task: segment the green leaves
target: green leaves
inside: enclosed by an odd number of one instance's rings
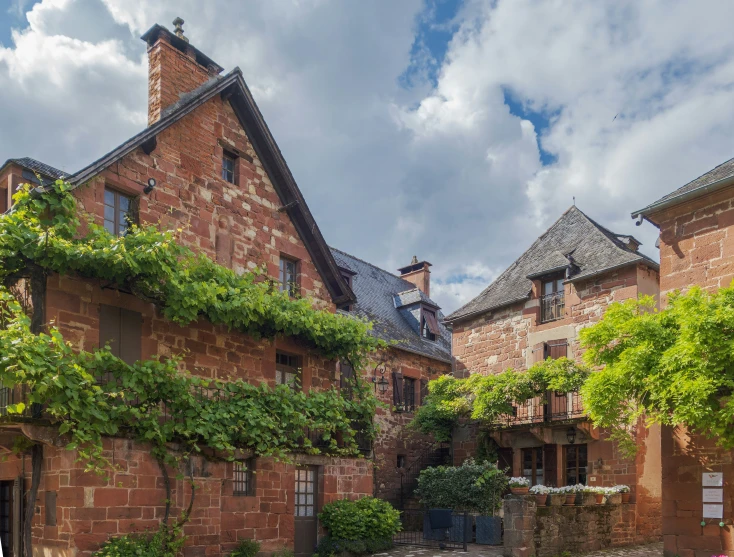
[[[401,530],[400,512],[394,509],[388,502],[368,496],[354,501],[346,499],[338,500],[325,504],[319,516],[320,522],[328,532],[331,539],[336,540],[358,541],[379,540],[391,540],[394,534]]]

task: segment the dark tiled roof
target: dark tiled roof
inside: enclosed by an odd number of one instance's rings
[[[9,163],[14,163],[22,167],[40,175],[51,178],[55,180],[63,176],[67,176],[69,174],[29,157],[23,157],[21,158],[16,158],[8,159],[3,166],[7,165]]]
[[[646,213],[662,205],[666,205],[670,203],[675,203],[677,198],[692,194],[697,190],[705,188],[723,180],[730,178],[734,178],[734,158],[732,158],[674,191],[664,196],[655,202],[640,210],[633,213],[633,216]]]
[[[526,277],[565,268],[568,263],[567,254],[571,254],[575,264],[580,269],[570,279],[574,281],[592,276],[604,271],[642,261],[657,269],[658,264],[638,251],[630,249],[620,237],[594,221],[573,205],[542,235],[520,257],[477,297],[447,317],[447,321],[454,321],[470,315],[481,313],[529,298],[532,282]]]
[[[421,301],[434,307],[438,306],[411,283],[393,274],[334,248],[330,248],[338,265],[355,273],[352,280],[352,287],[357,299],[351,313],[373,322],[375,335],[386,341],[398,341],[397,348],[446,362],[451,362],[451,335],[444,325],[439,323],[441,334],[436,342],[425,340],[420,336],[419,321]],[[439,322],[444,318],[441,312],[437,311]]]

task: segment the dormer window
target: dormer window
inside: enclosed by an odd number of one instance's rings
[[[355,273],[346,269],[340,267],[339,270],[341,277],[344,281],[349,287],[351,290],[353,287],[353,277]],[[348,303],[337,306],[339,307],[336,308],[342,311],[349,312],[353,309],[351,304]]]
[[[564,285],[564,275],[549,278],[542,281],[541,310],[541,323],[544,323],[561,319],[564,317],[565,306]]]
[[[435,311],[425,308],[421,308],[421,337],[430,341],[435,341],[440,333]]]

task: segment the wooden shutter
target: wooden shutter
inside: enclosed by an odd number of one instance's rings
[[[106,305],[100,305],[100,348],[109,343],[112,354],[120,358],[120,308]]]
[[[20,477],[13,480],[12,501],[12,557],[22,557],[22,531],[23,509],[23,478]]]
[[[538,343],[533,346],[532,358],[531,359],[532,363],[537,363],[543,361],[545,358],[545,353],[546,347],[545,343]]]
[[[402,405],[404,399],[403,396],[403,378],[402,374],[397,372],[392,372],[393,384],[393,403],[399,410]]]
[[[419,397],[417,403],[418,407],[419,406],[423,405],[426,398],[428,394],[428,380],[424,379],[420,379],[420,386]]]
[[[546,444],[544,447],[544,453],[543,457],[544,463],[544,477],[546,486],[557,487],[557,445],[553,444]]]
[[[497,464],[499,469],[505,472],[508,477],[513,477],[513,448],[498,448],[498,462]]]
[[[117,307],[105,305],[100,305],[100,347],[109,342],[112,354],[120,358],[128,364],[132,364],[141,359],[142,333],[142,317],[140,313]]]
[[[550,341],[546,344],[548,357],[552,359],[556,359],[567,356],[567,351],[568,343],[566,339],[559,339]]]
[[[425,310],[424,309],[423,314],[429,330],[432,334],[436,335],[440,335],[440,332],[435,313],[431,311]]]

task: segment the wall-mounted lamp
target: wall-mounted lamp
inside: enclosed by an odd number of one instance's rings
[[[388,380],[384,376],[385,372],[385,368],[383,364],[382,366],[375,367],[372,380],[376,392],[379,388],[379,393],[384,393],[387,391],[389,384]],[[378,370],[381,376],[378,379]]]
[[[149,178],[146,185],[143,190],[146,195],[151,193],[152,191],[155,187],[157,183],[155,179],[153,178]]]
[[[567,439],[569,443],[570,444],[574,444],[576,439],[576,432],[575,428],[571,427],[569,427],[566,433]]]

